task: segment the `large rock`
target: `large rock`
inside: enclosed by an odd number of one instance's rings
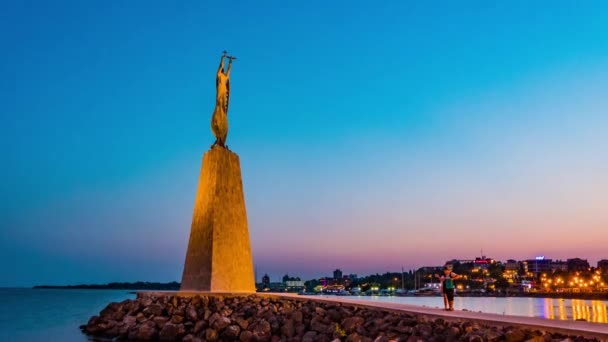
[[[355,317],[348,317],[342,320],[341,326],[346,332],[347,333],[351,333],[357,330],[358,327],[362,325],[365,321],[365,319],[361,317],[357,316],[353,316]]]
[[[211,325],[215,330],[220,331],[227,327],[231,324],[231,320],[229,318],[225,317],[220,317],[214,321]]]
[[[313,342],[317,340],[317,332],[313,331],[309,331],[305,333],[302,339],[302,342]]]
[[[149,316],[149,315],[160,316],[162,315],[164,310],[164,306],[161,305],[156,303],[152,303],[147,307],[144,308],[143,313],[144,315]]]
[[[152,320],[157,326],[158,329],[162,329],[164,326],[169,320],[167,317],[161,316],[157,316],[159,317],[154,317]]]
[[[240,328],[238,325],[230,325],[225,329],[224,334],[227,338],[232,339],[237,338],[240,334],[241,329]]]
[[[270,338],[272,334],[271,333],[271,328],[270,323],[264,320],[262,320],[255,322],[251,327],[251,331],[253,335],[253,338],[258,341],[268,341]]]
[[[246,330],[241,332],[239,339],[242,342],[248,342],[252,340],[253,338],[253,333],[250,331]]]
[[[156,325],[153,321],[148,321],[143,324],[141,324],[138,331],[137,338],[138,340],[147,341],[153,340],[156,338],[157,334]]]
[[[198,314],[194,306],[193,305],[189,305],[186,311],[186,315],[187,319],[193,322],[196,322],[198,318]]]
[[[208,328],[205,332],[205,337],[206,341],[216,341],[219,339],[219,335],[216,329]]]
[[[183,324],[175,324],[168,322],[163,327],[159,334],[159,339],[162,341],[174,341],[180,339],[185,334],[185,330]]]
[[[282,335],[290,338],[294,336],[295,334],[295,327],[294,322],[292,319],[288,319],[286,320],[285,320],[281,328],[281,331]]]
[[[526,340],[526,333],[522,329],[514,328],[509,330],[508,330],[505,335],[505,340],[508,342],[521,342]]]

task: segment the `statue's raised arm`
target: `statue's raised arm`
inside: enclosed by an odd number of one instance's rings
[[[226,74],[226,75],[228,82],[229,80],[231,69],[232,62],[233,58],[231,57],[229,57],[229,61]]]
[[[224,65],[224,61],[225,55],[222,55],[220,59],[220,63],[217,71],[217,74],[222,73],[223,73]]]

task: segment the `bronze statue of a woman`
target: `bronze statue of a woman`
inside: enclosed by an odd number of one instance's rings
[[[231,68],[232,60],[237,58],[231,56],[227,56],[227,52],[225,50],[224,53],[221,57],[220,64],[216,76],[216,104],[211,123],[211,129],[216,138],[213,146],[218,145],[226,148],[225,144],[228,131],[228,121],[227,116],[230,91],[230,85],[229,80]],[[225,57],[229,59],[228,67],[226,72],[224,72],[224,61]]]

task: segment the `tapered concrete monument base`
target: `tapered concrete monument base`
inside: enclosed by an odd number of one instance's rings
[[[216,146],[204,154],[202,164],[189,241],[180,291],[243,292],[255,292],[254,274],[240,166],[238,155],[222,147]]]

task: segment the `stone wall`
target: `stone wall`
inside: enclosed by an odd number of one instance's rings
[[[403,312],[365,307],[349,304],[275,296],[202,294],[188,295],[150,293],[138,295],[137,299],[110,304],[81,328],[86,334],[99,337],[134,340],[189,341],[373,341],[381,342],[396,341],[508,341],[512,342],[577,341],[596,341],[579,336],[573,336],[515,327],[503,327],[489,326],[464,320],[451,321]]]

